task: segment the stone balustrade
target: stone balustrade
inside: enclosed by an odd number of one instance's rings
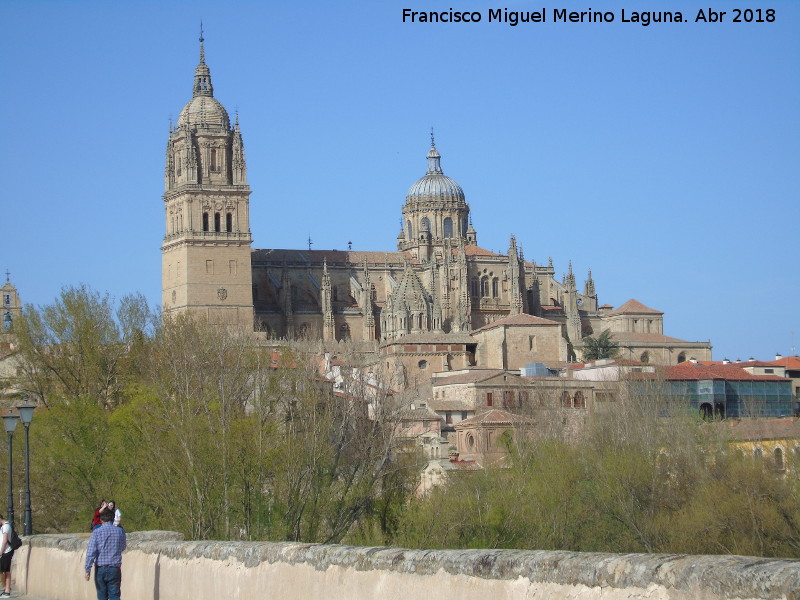
[[[684,600],[761,599],[800,600],[800,560],[761,559],[753,557],[584,553],[561,551],[488,550],[411,550],[381,547],[372,548],[294,543],[183,541],[179,533],[154,531],[129,534],[123,567],[123,597],[127,600],[279,599],[284,600],[354,600],[435,598],[439,600],[499,600],[548,598],[571,599],[677,599]],[[13,567],[14,589],[45,600],[95,600],[94,583],[84,581],[83,567],[89,534],[32,535],[16,553]]]

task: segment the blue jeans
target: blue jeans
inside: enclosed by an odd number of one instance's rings
[[[121,589],[121,569],[116,567],[102,566],[95,569],[95,583],[97,592],[98,600],[120,600]]]

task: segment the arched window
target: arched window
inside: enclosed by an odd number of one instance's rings
[[[586,403],[584,395],[581,391],[577,391],[574,395],[574,408],[586,408]]]
[[[377,293],[376,288],[374,284],[371,284],[371,299],[372,301],[376,301],[377,299]]]
[[[492,279],[492,297],[496,297],[495,298],[499,296],[499,281],[496,277]]]
[[[444,219],[443,227],[444,231],[444,238],[453,238],[453,223],[452,218],[448,217]]]
[[[682,352],[678,355],[677,362],[677,363],[681,363],[686,361],[686,354],[683,352]]]
[[[471,280],[470,290],[471,288],[471,296],[475,298],[477,298],[479,293],[479,283],[476,277]]]
[[[421,224],[421,231],[424,232],[430,232],[431,228],[430,227],[430,222],[428,218],[429,217],[423,217]]]
[[[489,280],[487,276],[483,276],[481,280],[481,297],[489,297]]]
[[[333,285],[331,290],[332,294],[331,293],[333,302],[334,301],[338,301],[338,290],[337,286]]]
[[[13,319],[12,315],[10,311],[5,311],[4,315],[3,316],[3,328],[6,330],[10,329],[12,325]]]
[[[780,447],[776,447],[773,452],[773,465],[776,470],[784,470],[785,466],[783,449]]]
[[[468,221],[465,217],[465,219],[463,219],[461,224],[462,232],[462,237],[466,237],[468,228]]]
[[[649,363],[650,358],[649,356],[649,352],[645,351],[640,356],[640,362],[645,363]]]
[[[567,408],[571,408],[572,406],[572,398],[568,391],[564,391],[561,395],[561,403],[562,407]]]
[[[345,323],[341,325],[340,330],[340,339],[345,341],[350,339],[350,329],[349,324]]]
[[[216,232],[220,232],[221,222],[220,213],[215,213],[214,216],[214,231]]]
[[[209,214],[205,211],[202,216],[202,229],[205,233],[209,231]]]
[[[212,148],[210,152],[210,170],[212,171],[216,171],[218,170],[217,163],[217,153],[215,148]]]
[[[413,238],[413,230],[412,225],[410,220],[408,220],[407,223],[407,238],[409,239]]]
[[[231,214],[230,212],[226,214],[226,230],[227,232],[231,232],[233,228],[232,225],[232,212]]]

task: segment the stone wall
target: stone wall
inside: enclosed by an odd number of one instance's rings
[[[169,532],[143,532],[130,534],[123,567],[123,596],[128,600],[201,600],[208,598],[307,600],[316,598],[354,600],[436,598],[440,600],[501,600],[541,598],[578,599],[679,599],[684,600],[761,599],[800,600],[800,560],[782,560],[732,556],[628,555],[550,551],[485,550],[413,550],[291,543],[180,541],[180,535]],[[82,577],[88,535],[33,535],[15,555],[12,575],[15,589],[46,600],[94,600],[94,585]]]

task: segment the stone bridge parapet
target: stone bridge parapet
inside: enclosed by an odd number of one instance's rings
[[[387,547],[361,547],[296,543],[184,541],[178,533],[158,531],[130,533],[123,563],[123,597],[127,600],[279,599],[284,600],[374,600],[426,599],[447,600],[499,600],[552,598],[590,600],[645,599],[696,600],[751,599],[800,600],[800,560],[765,559],[739,556],[585,553],[562,551],[495,550],[411,550]],[[13,569],[14,587],[26,594],[48,600],[95,600],[94,584],[83,579],[83,567],[89,534],[31,535],[15,555]]]

